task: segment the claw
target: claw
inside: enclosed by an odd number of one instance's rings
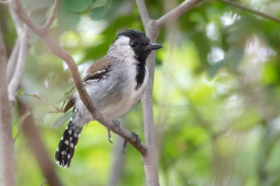
[[[120,122],[119,121],[115,119],[111,119],[114,124],[118,126],[117,127],[119,128],[120,131]]]
[[[120,122],[119,121],[115,119],[111,119],[113,123],[117,125],[119,128],[120,130]],[[107,128],[108,137],[108,141],[111,143],[113,143],[111,140],[111,134],[109,129]]]
[[[140,146],[141,142],[140,138],[139,137],[136,133],[132,132],[133,136],[136,138],[137,146],[138,148]]]
[[[109,129],[107,128],[108,137],[108,141],[111,143],[114,143],[110,140],[111,138],[111,134]]]
[[[125,150],[127,143],[127,141],[125,139],[123,146],[122,153],[125,154]]]
[[[141,141],[139,137],[136,133],[132,132],[131,132],[136,139],[137,145],[137,147],[139,147],[141,143]],[[125,150],[127,143],[127,142],[125,139],[123,146],[122,153],[125,154]]]

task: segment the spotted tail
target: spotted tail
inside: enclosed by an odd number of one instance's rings
[[[70,121],[67,126],[59,143],[57,150],[55,154],[55,161],[60,167],[64,168],[68,168],[74,155],[75,147],[77,145],[79,136],[82,130],[82,127],[74,125],[71,120]]]

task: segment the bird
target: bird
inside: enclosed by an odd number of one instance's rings
[[[146,65],[146,61],[151,52],[152,51],[162,48],[163,46],[159,44],[151,42],[150,38],[140,31],[130,29],[119,33],[109,47],[106,55],[95,62],[88,68],[82,81],[88,94],[93,104],[105,118],[111,118],[116,124],[120,124],[115,118],[122,116],[130,110],[132,106],[136,105],[140,100],[147,86],[149,75]],[[77,90],[74,90],[68,99],[63,110],[66,112],[73,107],[72,115],[58,145],[55,155],[55,161],[61,168],[68,168],[74,155],[75,148],[78,142],[78,140],[84,126],[94,120],[80,98]],[[108,136],[110,143],[110,130],[108,129]]]

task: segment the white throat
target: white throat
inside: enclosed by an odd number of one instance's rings
[[[115,57],[121,57],[130,58],[134,58],[135,54],[133,49],[131,48],[130,43],[130,38],[125,36],[120,36],[110,47],[107,53],[107,55]]]

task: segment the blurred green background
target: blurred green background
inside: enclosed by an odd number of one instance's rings
[[[162,30],[157,42],[165,47],[157,52],[154,92],[154,111],[160,182],[162,186],[276,186],[280,185],[280,68],[280,24],[253,14],[240,10],[218,1],[209,0],[192,9],[181,17],[179,21]],[[135,1],[131,0],[63,0],[58,15],[51,29],[52,35],[74,58],[82,75],[89,66],[100,57],[106,54],[108,47],[120,31],[127,29],[144,30]],[[59,177],[66,186],[107,186],[112,175],[120,173],[119,182],[114,184],[121,186],[140,186],[145,185],[144,171],[141,156],[132,146],[128,145],[125,155],[121,155],[116,145],[123,142],[113,133],[114,145],[108,142],[106,128],[96,122],[91,122],[82,133],[70,169],[65,169],[55,166]],[[64,62],[51,54],[41,39],[31,33],[29,38],[31,46],[22,84],[25,93],[38,95],[59,107],[63,104],[59,101],[73,84],[68,68]],[[29,103],[34,109],[35,120],[50,156],[53,159],[57,146],[66,125],[55,128],[51,128],[56,120],[64,114],[48,112],[54,109],[30,96],[18,95],[21,99]],[[39,186],[44,179],[34,158],[27,146],[22,133],[15,142],[15,148],[17,167],[17,183],[21,186]],[[139,103],[120,120],[126,128],[137,133],[144,143],[142,107]],[[9,56],[17,37],[14,26],[7,8],[0,6],[1,27]],[[42,24],[50,12],[51,0],[23,0],[25,7],[38,24]],[[280,0],[239,0],[234,2],[275,16],[280,16]],[[151,18],[156,19],[183,1],[181,0],[145,0]],[[20,118],[14,110],[13,120],[15,136],[19,128]],[[120,157],[119,162],[123,162],[123,166],[118,167],[117,172],[112,171],[114,157]]]

